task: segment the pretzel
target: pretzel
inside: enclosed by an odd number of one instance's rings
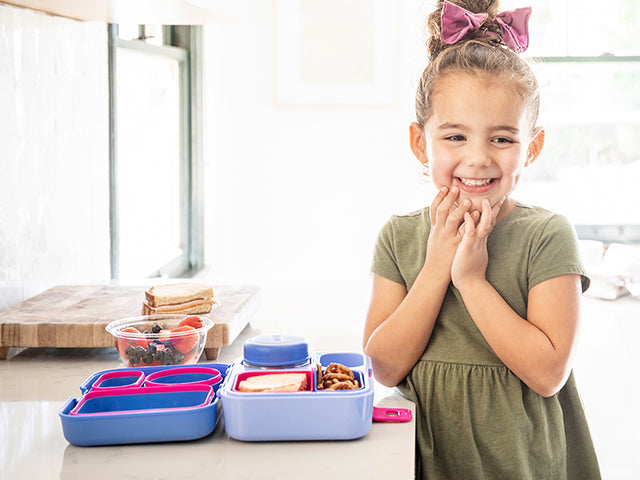
[[[360,383],[356,380],[352,371],[347,367],[343,365],[335,363],[331,363],[325,370],[324,374],[322,374],[322,366],[319,362],[317,365],[317,389],[320,390],[324,389],[331,390],[348,390],[360,388]]]
[[[349,375],[349,378],[353,379],[354,377],[353,372],[347,367],[343,365],[335,363],[330,363],[326,370],[326,373],[344,374]]]

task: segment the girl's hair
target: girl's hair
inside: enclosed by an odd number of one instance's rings
[[[448,73],[455,70],[472,74],[483,73],[505,76],[512,82],[515,92],[525,101],[529,123],[532,131],[536,124],[539,108],[539,89],[537,80],[531,67],[517,54],[504,45],[501,35],[501,28],[495,19],[499,6],[499,0],[453,0],[454,3],[474,13],[487,13],[488,17],[477,31],[468,34],[455,44],[449,45],[443,41],[441,30],[441,14],[444,0],[438,0],[436,10],[429,15],[427,24],[430,34],[427,44],[429,63],[423,72],[419,82],[416,94],[416,114],[419,125],[423,128],[432,114],[434,90],[439,79]]]

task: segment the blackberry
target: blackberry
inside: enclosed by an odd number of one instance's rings
[[[155,343],[149,343],[147,346],[147,352],[152,355],[156,353],[157,349],[157,347]]]
[[[152,328],[152,333],[158,333],[162,330],[162,326],[158,324],[154,324]]]

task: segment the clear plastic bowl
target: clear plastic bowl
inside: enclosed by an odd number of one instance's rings
[[[205,345],[208,331],[214,324],[210,319],[197,315],[156,314],[123,318],[112,322],[107,325],[106,330],[114,336],[116,348],[124,365],[128,367],[138,367],[168,365],[185,365],[197,363]],[[184,319],[191,317],[197,317],[201,319],[203,325],[199,328],[174,331]],[[162,328],[156,333],[153,327],[157,325]],[[122,331],[133,327],[138,331]]]

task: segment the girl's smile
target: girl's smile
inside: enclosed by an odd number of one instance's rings
[[[492,178],[466,178],[456,177],[454,180],[455,184],[459,187],[462,192],[470,193],[475,194],[479,194],[484,193],[490,190],[496,179]]]
[[[412,148],[419,160],[429,165],[431,176],[436,187],[458,188],[460,192],[459,202],[469,199],[472,203],[471,210],[481,210],[482,199],[488,199],[491,206],[499,205],[505,198],[497,219],[505,218],[515,203],[508,198],[519,182],[524,168],[536,159],[543,145],[544,133],[541,129],[534,129],[529,123],[526,104],[513,88],[508,78],[482,73],[468,73],[456,71],[448,74],[440,79],[433,95],[433,112],[422,130],[416,123],[412,125]]]

